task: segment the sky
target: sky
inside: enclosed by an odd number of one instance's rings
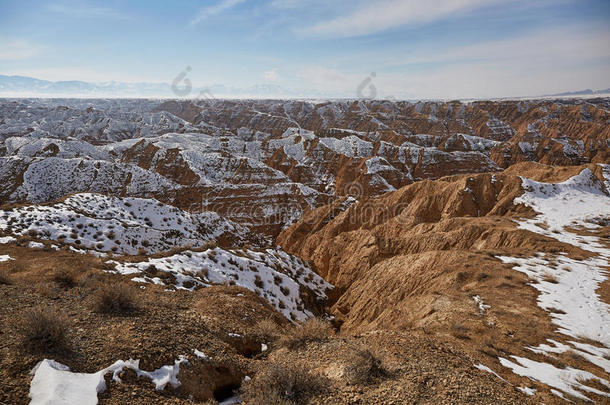
[[[530,96],[586,89],[604,89],[610,87],[610,0],[250,0],[168,1],[0,0],[0,74],[28,76],[53,81],[66,80],[170,83],[187,79],[196,87],[223,85],[238,88],[254,86],[278,86],[304,95],[316,91],[333,97],[422,98],[484,98]]]

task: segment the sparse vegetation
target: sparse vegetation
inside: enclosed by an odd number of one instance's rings
[[[254,330],[255,335],[263,341],[267,343],[272,343],[278,340],[281,336],[283,331],[279,325],[270,319],[264,319],[256,324]]]
[[[464,324],[457,322],[453,322],[451,326],[451,334],[455,337],[459,339],[465,340],[469,340],[471,339],[468,335],[468,329]]]
[[[345,367],[345,378],[349,384],[366,384],[371,382],[375,377],[379,377],[388,373],[383,366],[381,360],[377,357],[368,349],[364,348],[365,349],[357,349]]]
[[[555,284],[559,283],[559,282],[558,278],[554,275],[550,273],[546,272],[547,273],[544,273],[542,278],[543,280],[543,281]]]
[[[96,294],[94,305],[94,308],[97,312],[109,314],[128,314],[134,312],[138,306],[135,288],[130,285],[123,283],[124,284],[110,285],[104,285],[99,288]]]
[[[58,312],[50,308],[37,307],[29,310],[22,314],[21,320],[17,325],[18,331],[21,337],[21,342],[26,350],[33,352],[39,352],[52,353],[63,352],[67,350],[68,346],[67,334],[68,330],[68,322],[66,318]]]
[[[71,288],[75,286],[77,281],[75,273],[73,271],[66,269],[59,269],[54,272],[53,276],[53,280],[59,285],[64,288]]]
[[[103,279],[103,273],[97,270],[90,270],[83,274],[78,280],[77,285],[83,287],[90,288],[100,284]]]
[[[0,285],[8,285],[12,284],[12,276],[9,270],[5,269],[0,269]]]
[[[242,391],[244,399],[249,403],[265,405],[272,405],[281,404],[286,405],[307,403],[310,398],[325,391],[329,383],[325,377],[315,374],[307,369],[304,365],[294,362],[290,362],[282,363],[276,362],[271,364],[256,375],[253,379],[242,386]]]
[[[302,347],[311,342],[318,342],[323,341],[334,335],[334,331],[330,323],[325,320],[318,318],[309,318],[306,322],[299,326],[294,327],[280,339],[280,345],[293,349]]]
[[[264,289],[264,283],[260,276],[259,275],[255,275],[255,278],[254,283],[256,286],[257,287],[262,289],[263,287]]]

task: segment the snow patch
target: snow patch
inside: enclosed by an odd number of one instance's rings
[[[118,375],[125,368],[133,370],[140,376],[146,377],[152,380],[156,390],[163,390],[168,383],[173,387],[179,386],[180,382],[177,378],[180,365],[188,362],[185,356],[180,356],[173,365],[167,365],[151,372],[144,371],[139,368],[139,360],[117,361],[112,365],[95,373],[81,373],[71,372],[68,367],[53,360],[43,359],[31,372],[34,376],[30,386],[30,391],[29,395],[31,399],[30,405],[94,405],[98,403],[97,395],[106,391],[106,385],[104,377],[107,373],[112,372],[114,381],[120,382]]]
[[[550,364],[534,361],[526,358],[515,356],[511,356],[516,362],[503,358],[499,358],[500,362],[503,366],[511,369],[515,374],[533,379],[556,389],[560,391],[585,401],[591,401],[581,391],[593,393],[610,398],[610,394],[597,389],[585,384],[588,381],[595,381],[609,388],[610,388],[610,383],[604,379],[600,378],[589,372],[569,367],[562,369],[557,368]]]
[[[305,308],[305,304],[301,297],[301,288],[307,288],[319,299],[326,299],[326,290],[332,286],[310,269],[308,265],[300,259],[279,249],[267,249],[261,252],[249,250],[242,251],[216,248],[200,252],[188,250],[171,256],[160,258],[151,258],[142,262],[130,263],[108,262],[115,265],[115,272],[125,275],[138,274],[133,281],[166,285],[156,276],[157,272],[170,273],[174,279],[172,288],[192,290],[198,287],[204,287],[215,284],[232,284],[243,287],[255,292],[267,301],[286,317],[294,321],[303,321],[314,315]]]
[[[0,255],[0,262],[5,262],[11,260],[16,260],[12,258],[8,255]]]

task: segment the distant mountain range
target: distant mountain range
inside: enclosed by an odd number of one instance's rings
[[[554,94],[546,95],[543,97],[551,97],[574,96],[584,96],[605,95],[610,94],[610,88],[606,88],[608,89],[597,90],[593,90],[589,89],[577,91],[570,92],[566,92]]]
[[[175,92],[169,83],[128,83],[115,81],[96,83],[80,81],[49,81],[23,76],[16,76],[0,75],[0,97],[76,97],[80,96],[91,97],[158,97],[162,98],[193,97],[209,98],[210,96],[217,97],[251,97],[255,98],[290,97],[322,97],[326,95],[318,92],[289,90],[274,84],[258,84],[244,88],[230,87],[220,84],[203,87],[192,88],[188,94],[182,94],[183,87],[179,87],[179,91]]]
[[[0,97],[71,97],[116,98],[142,97],[153,98],[178,98],[182,97],[197,98],[335,98],[339,96],[323,91],[316,90],[288,89],[272,83],[257,84],[242,88],[216,84],[205,87],[194,87],[186,94],[182,94],[183,87],[179,87],[178,91],[174,91],[169,83],[129,83],[112,81],[96,83],[75,80],[71,81],[51,81],[22,76],[0,75]],[[584,90],[537,96],[529,96],[523,98],[572,97],[587,97],[610,94],[610,88],[600,90]]]

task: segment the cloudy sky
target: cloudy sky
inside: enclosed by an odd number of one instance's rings
[[[610,0],[290,0],[128,1],[122,0],[90,1],[70,0],[44,1],[0,0],[0,74],[21,75],[56,81],[63,80],[145,82],[171,82],[183,71],[195,87],[219,84],[238,87],[267,84],[304,92],[318,90],[337,97],[355,97],[374,93],[378,97],[413,98],[477,98],[537,95],[591,88],[610,88]]]

